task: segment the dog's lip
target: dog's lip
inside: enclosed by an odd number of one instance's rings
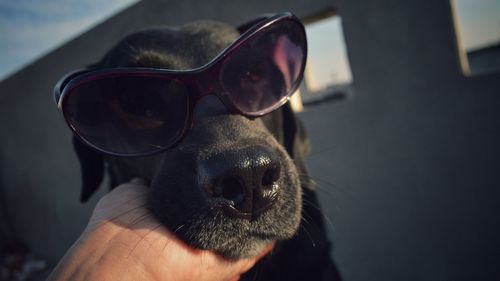
[[[235,207],[235,202],[230,200],[222,200],[218,202],[219,204],[222,208],[225,213],[234,218],[243,219],[251,221],[256,219],[257,215],[262,213],[266,211],[272,207],[273,203],[274,202],[271,202],[252,212],[242,212]]]

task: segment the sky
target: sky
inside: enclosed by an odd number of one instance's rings
[[[455,0],[460,23],[460,31],[462,35],[463,45],[466,50],[472,50],[485,45],[500,42],[500,0]]]
[[[114,14],[134,3],[139,2],[135,0],[10,0],[0,0],[0,80],[30,63],[35,59],[40,57],[89,29]]]
[[[307,83],[309,90],[313,92],[326,87],[331,84],[345,84],[351,82],[352,78],[351,70],[348,60],[341,22],[341,17],[335,16],[309,25],[306,28],[308,43],[308,59],[306,73]],[[325,36],[326,33],[330,36]]]
[[[6,77],[94,26],[105,19],[139,1],[134,0],[0,0],[0,80]],[[349,65],[346,57],[340,18],[334,17],[329,20],[316,23],[307,27],[310,46],[309,66],[311,74],[317,79],[316,87],[321,88],[329,80],[338,83],[347,82],[351,80]],[[473,49],[483,45],[487,45],[500,40],[500,0],[450,0],[457,3],[463,42],[466,49]],[[324,34],[336,34],[336,36],[324,36]],[[329,71],[322,71],[324,67],[329,67]],[[331,61],[336,61],[333,69]]]

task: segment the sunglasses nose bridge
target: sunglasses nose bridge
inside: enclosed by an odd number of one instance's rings
[[[228,107],[217,93],[222,89],[218,78],[218,73],[219,66],[215,64],[199,71],[194,76],[195,97],[194,108],[194,119],[199,118],[204,116],[224,114],[230,111],[230,108]]]
[[[196,96],[196,100],[200,100],[204,97],[211,95],[217,95],[215,94],[220,88],[218,76],[218,69],[217,65],[213,65],[212,67],[206,68],[202,70],[195,74],[195,78]]]

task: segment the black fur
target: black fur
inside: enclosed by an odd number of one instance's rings
[[[308,150],[308,142],[302,126],[288,104],[266,116],[252,120],[228,112],[214,97],[201,100],[196,110],[193,126],[179,145],[162,153],[153,156],[138,158],[123,158],[102,156],[82,144],[75,138],[75,148],[82,165],[83,184],[81,200],[85,201],[95,192],[103,178],[105,161],[111,177],[111,185],[115,186],[134,177],[141,177],[147,180],[150,186],[148,205],[161,222],[193,247],[213,250],[228,258],[234,259],[255,255],[270,241],[279,241],[272,253],[244,276],[241,280],[340,280],[330,256],[330,247],[312,183],[307,175],[304,161]],[[102,68],[123,66],[152,67],[171,69],[191,69],[207,63],[240,34],[231,27],[217,22],[199,22],[178,28],[158,27],[137,32],[127,37],[115,46],[96,66]],[[238,165],[240,160],[226,155],[241,155],[242,161],[246,152],[255,150],[269,150],[279,158],[281,174],[277,183],[279,187],[277,198],[272,206],[260,216],[253,220],[230,217],[209,198],[204,190],[206,183],[204,175],[213,173],[214,164],[227,159],[234,162],[226,165]]]

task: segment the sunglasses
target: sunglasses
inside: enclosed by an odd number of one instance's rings
[[[282,13],[267,17],[259,18],[240,27],[241,36],[207,64],[196,69],[183,71],[163,69],[130,67],[101,69],[85,69],[68,74],[57,83],[54,90],[54,98],[66,121],[77,137],[97,151],[114,156],[143,156],[155,154],[177,145],[184,137],[192,125],[194,107],[201,98],[208,95],[215,95],[232,114],[240,114],[249,118],[255,118],[274,111],[287,102],[302,80],[307,54],[307,45],[304,27],[297,17],[290,13]]]

